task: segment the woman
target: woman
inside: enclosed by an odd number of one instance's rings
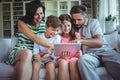
[[[39,26],[39,25],[42,21],[44,16],[45,8],[39,1],[40,0],[35,0],[27,4],[26,9],[26,15],[21,18],[18,22],[18,40],[14,48],[11,52],[9,56],[8,57],[8,61],[7,59],[6,63],[11,64],[13,65],[15,69],[14,72],[15,70],[13,77],[14,80],[29,80],[31,79],[32,71],[32,55],[33,43],[35,42],[39,44],[40,45],[50,48],[50,47],[53,48],[53,45],[49,43],[48,43],[41,39],[36,36],[36,34],[40,33]]]

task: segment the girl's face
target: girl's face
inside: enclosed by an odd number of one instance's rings
[[[65,19],[62,23],[63,25],[61,29],[62,31],[62,33],[68,34],[71,30],[71,22],[70,22],[66,20]]]
[[[60,27],[56,28],[54,28],[51,26],[47,27],[46,25],[46,35],[44,35],[48,38],[54,37],[57,33],[58,35],[58,33],[60,29]]]
[[[35,25],[40,23],[42,20],[44,16],[43,10],[42,7],[39,7],[36,12],[34,16],[34,17],[33,21]]]

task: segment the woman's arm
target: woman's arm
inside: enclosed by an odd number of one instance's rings
[[[19,20],[18,23],[18,31],[21,32],[31,40],[34,42],[38,43],[38,44],[49,48],[50,47],[54,48],[53,47],[53,45],[43,40],[35,35],[27,26],[23,21]]]

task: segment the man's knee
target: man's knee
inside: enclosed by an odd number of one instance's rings
[[[86,55],[81,56],[79,60],[78,61],[78,66],[88,66],[91,67],[89,66],[94,66],[94,67],[99,65],[99,62],[98,58],[94,57],[95,56],[88,54],[84,54]]]

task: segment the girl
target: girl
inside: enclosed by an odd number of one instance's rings
[[[78,51],[74,57],[70,58],[69,59],[70,55],[69,57],[70,54],[65,51],[64,53],[63,51],[62,58],[61,56],[58,60],[59,69],[58,73],[59,71],[58,75],[59,73],[58,78],[60,80],[80,80],[79,74],[77,66],[77,62],[78,58],[82,55],[82,52],[80,51]],[[74,32],[74,29],[72,29],[71,21],[71,17],[67,14],[64,14],[60,15],[59,19],[60,19],[63,25],[62,24],[61,31],[62,29],[61,38],[61,42],[64,43],[77,42],[77,39],[81,38],[80,37],[78,33]]]

